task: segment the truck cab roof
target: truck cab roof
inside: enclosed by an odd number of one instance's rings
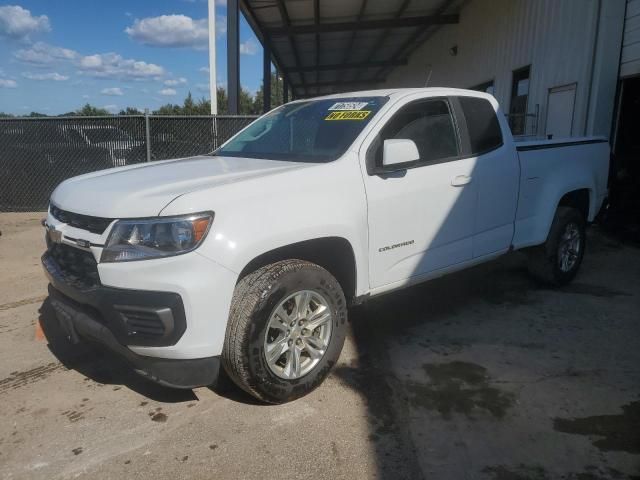
[[[332,99],[366,97],[384,96],[395,99],[401,98],[409,95],[422,93],[431,96],[452,96],[459,95],[472,96],[482,98],[495,99],[492,95],[473,90],[453,88],[435,87],[424,87],[422,88],[407,88],[385,89],[377,89],[340,93],[323,96],[315,97],[308,99],[301,99],[296,101],[303,101],[323,99]]]

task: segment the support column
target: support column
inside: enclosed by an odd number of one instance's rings
[[[217,115],[218,111],[217,98],[217,83],[216,54],[216,23],[215,0],[208,0],[208,14],[209,36],[209,79],[211,115]]]
[[[263,112],[265,113],[271,110],[271,54],[269,46],[265,43],[263,47]]]
[[[239,114],[240,107],[239,96],[240,92],[239,49],[239,0],[227,0],[227,74],[228,96],[228,111],[230,115],[235,115]]]

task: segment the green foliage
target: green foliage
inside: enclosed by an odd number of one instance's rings
[[[191,92],[189,92],[182,105],[172,104],[167,104],[162,106],[152,113],[156,115],[209,115],[211,111],[210,101],[203,97],[198,100],[194,100]],[[241,88],[239,101],[240,105],[240,115],[250,115],[262,112],[256,109],[256,101],[247,90]],[[217,92],[218,114],[223,115],[228,114],[228,96],[226,90],[222,87],[217,87]]]
[[[209,100],[203,97],[196,101],[190,91],[181,105],[168,103],[153,111],[153,115],[209,115],[211,111],[211,105]],[[246,89],[241,88],[239,102],[241,115],[258,115],[263,113],[263,87],[261,86],[253,97]],[[111,116],[110,112],[105,109],[86,103],[83,107],[75,111],[65,113],[58,116]],[[271,86],[271,108],[281,105],[283,101],[282,80],[278,78],[277,74],[272,73]],[[222,87],[217,87],[218,114],[223,115],[228,114],[228,97],[226,89]],[[126,107],[118,112],[118,115],[143,115],[141,111],[134,107]],[[48,115],[37,112],[32,112],[25,116],[35,117],[45,117]],[[8,113],[0,112],[0,118],[10,118],[15,116]]]
[[[144,113],[134,107],[125,107],[127,108],[122,110],[117,114],[120,115],[141,115]]]
[[[271,74],[271,107],[272,109],[284,103],[283,98],[283,82],[274,71]],[[263,114],[263,94],[264,84],[259,87],[254,98],[252,110],[254,114]]]
[[[82,116],[107,116],[112,114],[105,109],[93,106],[88,103],[86,103],[82,108],[74,112],[75,115]]]

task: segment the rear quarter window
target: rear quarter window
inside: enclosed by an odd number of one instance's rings
[[[488,100],[480,98],[468,97],[458,97],[462,109],[465,117],[466,121],[470,144],[471,152],[474,156],[489,152],[498,148],[503,145],[503,139],[501,129],[494,108]]]

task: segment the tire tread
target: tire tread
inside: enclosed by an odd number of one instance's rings
[[[232,300],[222,356],[223,367],[232,380],[242,389],[265,403],[279,403],[261,393],[252,380],[252,376],[247,368],[248,360],[245,347],[248,343],[248,335],[254,310],[262,295],[281,275],[304,268],[314,268],[327,272],[322,267],[307,261],[295,259],[281,261],[264,266],[245,276],[237,284]]]

